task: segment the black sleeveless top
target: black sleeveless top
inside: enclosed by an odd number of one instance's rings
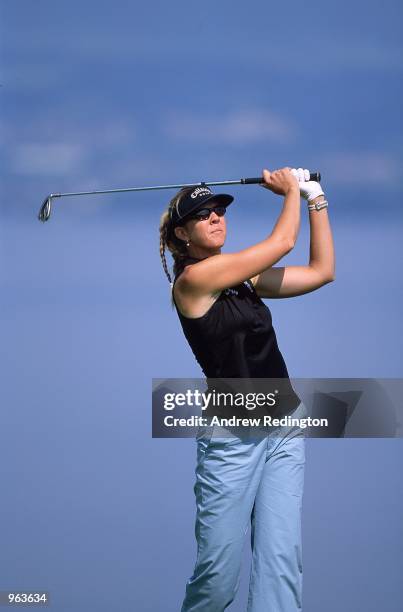
[[[268,378],[287,379],[285,386],[292,395],[292,404],[298,405],[300,401],[291,386],[286,365],[278,346],[270,310],[257,294],[252,282],[247,280],[237,285],[223,290],[218,298],[205,314],[196,318],[186,317],[180,312],[172,292],[174,303],[185,335],[198,363],[207,378]],[[184,265],[201,261],[190,257]],[[174,284],[179,277],[175,276]]]

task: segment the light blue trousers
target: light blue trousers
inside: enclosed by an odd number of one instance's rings
[[[295,426],[266,429],[263,436],[256,434],[255,428],[226,438],[215,424],[214,427],[200,428],[197,437],[197,459],[195,491],[197,509],[195,529],[197,544],[197,558],[193,574],[186,584],[186,593],[181,612],[223,612],[233,601],[238,590],[242,554],[247,530],[251,526],[252,561],[247,612],[294,612],[302,610],[302,570],[301,509],[303,493],[305,460],[305,430]],[[307,415],[305,406],[301,403],[291,416],[301,418]]]

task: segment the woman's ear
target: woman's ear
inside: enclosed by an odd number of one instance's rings
[[[189,241],[188,240],[188,236],[186,230],[181,226],[179,226],[174,228],[174,232],[176,237],[185,242]]]

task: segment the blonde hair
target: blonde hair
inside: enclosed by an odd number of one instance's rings
[[[169,250],[173,259],[173,273],[174,277],[178,276],[183,270],[185,260],[188,254],[185,242],[178,238],[175,234],[171,219],[171,211],[178,206],[183,197],[189,194],[195,188],[192,186],[183,188],[173,197],[169,203],[168,207],[161,216],[159,229],[160,235],[159,248],[163,269],[173,289],[173,283],[171,275],[169,271],[165,253],[166,249]],[[173,299],[171,295],[172,307],[174,304]]]

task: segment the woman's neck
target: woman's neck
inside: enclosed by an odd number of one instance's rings
[[[188,258],[198,260],[202,260],[214,255],[221,254],[221,250],[220,248],[213,251],[205,252],[207,251],[195,252],[189,252],[188,254]]]

